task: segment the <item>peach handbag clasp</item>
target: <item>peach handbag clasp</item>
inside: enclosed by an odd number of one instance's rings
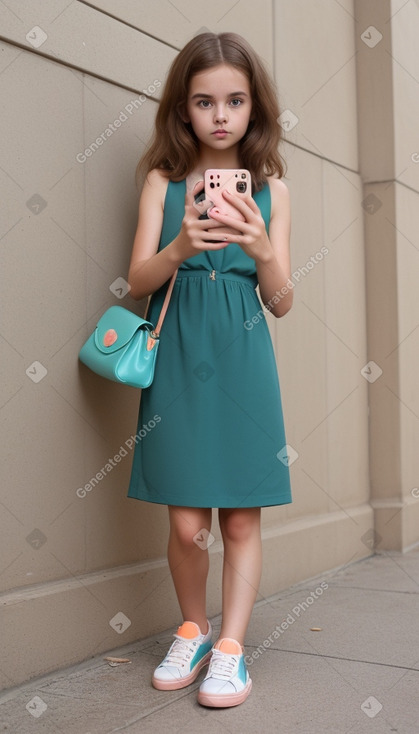
[[[113,329],[108,329],[104,335],[103,340],[104,346],[108,347],[112,345],[116,342],[118,337],[117,332]]]

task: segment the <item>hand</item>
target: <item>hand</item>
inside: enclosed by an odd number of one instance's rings
[[[202,220],[198,218],[205,212],[210,202],[207,200],[195,203],[195,197],[204,187],[204,181],[198,181],[191,191],[187,192],[185,199],[185,213],[179,234],[175,239],[173,243],[176,247],[183,261],[188,258],[196,255],[205,250],[217,250],[225,248],[229,243],[227,239],[227,228],[220,223],[212,219],[208,219]]]
[[[221,225],[232,227],[237,233],[231,234],[227,234],[228,241],[237,243],[249,257],[253,258],[257,262],[265,260],[267,255],[271,250],[271,245],[266,230],[265,224],[259,208],[253,198],[248,194],[232,194],[225,189],[222,193],[223,197],[241,213],[244,217],[245,221],[239,220],[229,215],[222,212],[220,208],[212,208],[209,215]]]

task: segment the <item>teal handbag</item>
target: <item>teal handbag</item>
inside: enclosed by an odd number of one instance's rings
[[[153,380],[161,329],[170,299],[177,273],[176,270],[170,282],[156,327],[149,321],[120,306],[112,306],[106,310],[98,322],[94,331],[81,348],[79,354],[79,360],[96,373],[110,380],[138,388],[146,388],[150,386]]]

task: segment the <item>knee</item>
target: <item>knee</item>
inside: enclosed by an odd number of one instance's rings
[[[182,525],[172,528],[171,533],[171,539],[176,541],[177,544],[182,547],[183,551],[188,551],[192,550],[197,547],[197,540],[199,540],[200,532],[202,529],[202,525],[198,528],[193,527],[189,526]]]
[[[207,536],[210,531],[211,522],[206,513],[188,513],[180,511],[181,512],[172,514],[170,526],[170,539],[174,540],[179,545],[186,551],[202,546],[199,545],[200,535]]]
[[[227,513],[220,512],[219,519],[220,528],[224,539],[234,542],[246,542],[255,532],[259,532],[260,524],[260,513],[257,508],[253,510],[252,511],[240,510],[234,510]]]

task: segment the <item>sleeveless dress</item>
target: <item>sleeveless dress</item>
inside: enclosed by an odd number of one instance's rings
[[[226,248],[216,251],[206,251],[184,261],[179,269],[162,330],[153,383],[142,391],[128,497],[155,503],[193,507],[231,508],[281,505],[292,502],[280,390],[276,363],[269,331],[255,288],[257,284],[256,264],[236,243],[230,243]],[[166,246],[179,234],[184,214],[186,183],[184,179],[178,182],[169,181],[165,197],[164,214],[159,250]],[[261,211],[268,233],[271,207],[270,190],[268,183],[253,196]],[[152,295],[147,318],[155,325],[169,282]]]

